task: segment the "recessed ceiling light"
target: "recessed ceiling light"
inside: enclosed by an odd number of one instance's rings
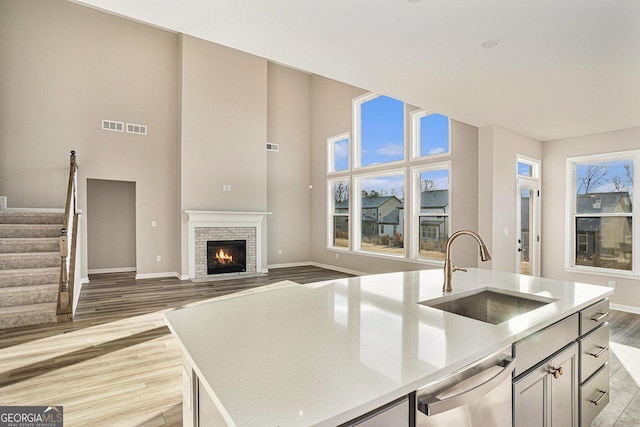
[[[423,0],[407,0],[412,3],[417,3]]]
[[[500,41],[496,39],[494,39],[483,42],[481,45],[482,48],[492,48],[496,46],[500,43]]]

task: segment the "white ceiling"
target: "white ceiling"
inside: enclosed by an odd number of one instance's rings
[[[414,2],[401,0],[76,0],[82,3],[164,28],[194,36],[254,54],[293,67],[397,98],[476,126],[494,124],[541,141],[564,138],[640,126],[640,0],[425,0]],[[482,48],[482,42],[500,40],[494,48]]]

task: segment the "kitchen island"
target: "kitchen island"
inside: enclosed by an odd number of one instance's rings
[[[335,426],[356,418],[455,372],[491,354],[501,350],[587,307],[613,293],[613,288],[475,269],[454,274],[452,293],[442,296],[443,271],[437,270],[383,274],[328,281],[304,285],[292,285],[239,297],[213,301],[166,313],[167,323],[183,349],[184,376],[184,423],[191,426],[199,418],[211,421],[213,425],[262,426]],[[487,288],[496,291],[527,294],[550,303],[498,324],[491,324],[419,304],[424,301],[453,298]]]

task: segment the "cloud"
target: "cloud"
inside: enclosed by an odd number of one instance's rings
[[[404,154],[404,148],[403,144],[400,144],[391,142],[376,149],[376,154],[381,156],[397,158],[399,157],[402,158]]]
[[[446,149],[443,147],[437,147],[430,149],[427,155],[433,155],[442,153],[446,152]]]
[[[334,144],[334,148],[335,158],[338,159],[342,159],[347,158],[349,153],[347,152],[349,151],[348,146],[348,142],[345,140],[341,140],[343,141],[339,141]]]

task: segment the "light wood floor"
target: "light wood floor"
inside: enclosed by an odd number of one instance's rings
[[[156,279],[134,280],[133,274],[92,275],[89,284],[83,287],[74,323],[0,330],[0,405],[26,405],[63,406],[65,426],[182,426],[182,395],[181,352],[165,324],[163,314],[168,310],[196,302],[285,280],[304,283],[349,276],[342,273],[314,267],[272,269],[267,276],[202,283],[182,282],[176,279]]]
[[[176,279],[156,279],[134,280],[132,274],[91,275],[91,283],[83,287],[75,321],[71,324],[52,325],[0,330],[0,405],[58,405],[64,407],[65,426],[181,426],[182,419],[181,353],[164,322],[163,315],[165,311],[196,302],[285,280],[305,283],[342,277],[347,275],[314,267],[272,269],[268,275],[255,278],[202,283],[182,282]],[[612,311],[611,328],[611,402],[594,422],[593,426],[640,426],[640,315]]]

